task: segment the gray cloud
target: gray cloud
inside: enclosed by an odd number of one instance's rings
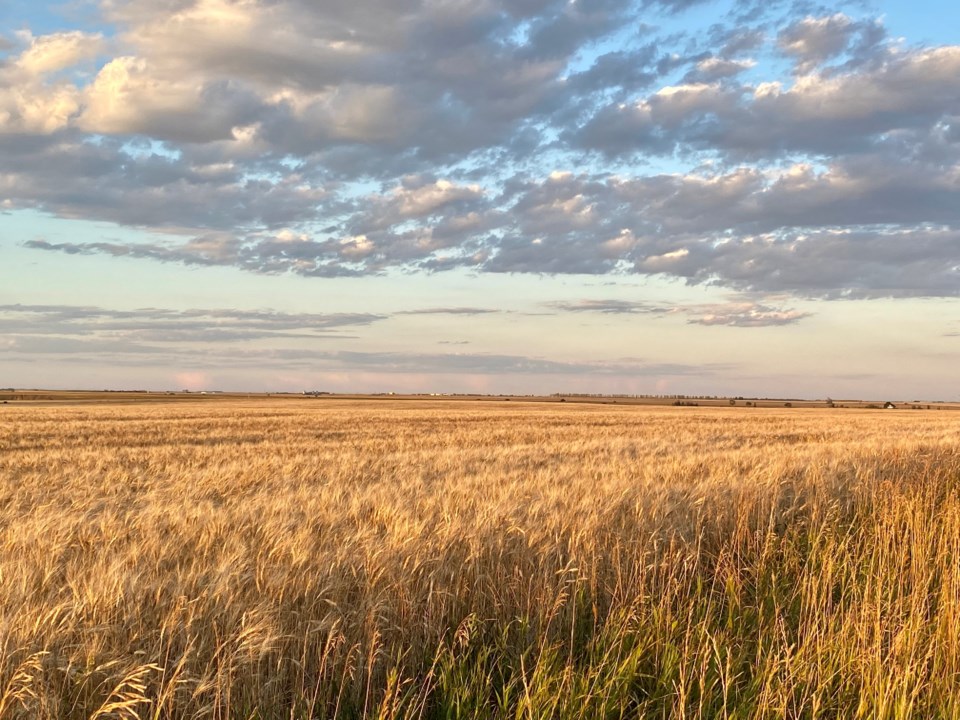
[[[2,305],[0,309],[0,332],[14,341],[12,350],[22,352],[50,352],[59,347],[61,352],[158,353],[171,346],[179,347],[184,343],[234,343],[261,340],[298,339],[333,339],[353,336],[342,334],[341,329],[364,327],[382,319],[386,316],[363,313],[285,313],[266,310],[252,311],[217,309],[174,310],[147,308],[126,311],[80,306],[39,305]]]
[[[719,56],[726,59],[734,58],[746,53],[755,51],[762,47],[765,38],[763,30],[755,28],[745,27],[737,25],[732,28],[722,27],[712,36],[713,45],[719,47]]]
[[[658,56],[656,43],[649,43],[641,47],[628,51],[612,51],[598,56],[589,68],[573,74],[568,79],[566,85],[573,93],[594,93],[612,88],[618,89],[624,93],[633,93],[647,88],[658,79],[660,72],[657,67]]]
[[[643,0],[642,7],[658,8],[671,13],[679,13],[698,5],[703,4],[709,0]]]
[[[725,303],[700,305],[657,305],[648,303],[619,300],[582,300],[574,302],[552,302],[547,305],[561,312],[612,314],[686,315],[689,323],[708,326],[717,325],[740,327],[767,327],[794,324],[810,316],[809,313],[769,304],[776,299],[757,299],[745,296],[733,298]]]
[[[809,16],[792,23],[778,33],[777,41],[779,48],[796,62],[795,71],[799,74],[807,74],[828,61],[845,54],[852,54],[850,64],[856,64],[878,53],[886,34],[882,24],[875,21],[855,21],[843,13],[837,13],[828,16],[816,17]]]
[[[394,314],[399,315],[435,315],[439,314],[460,315],[468,315],[466,316],[489,314],[502,312],[501,310],[488,308],[466,307],[436,307],[432,308],[427,308],[411,310],[399,311]]]
[[[481,353],[374,353],[348,351],[305,355],[297,351],[277,353],[278,358],[295,364],[302,359],[308,361],[313,368],[318,363],[359,371],[369,370],[381,373],[414,374],[432,373],[437,374],[472,374],[571,375],[588,374],[597,375],[662,376],[711,375],[728,366],[718,364],[694,365],[666,363],[648,363],[635,359],[606,362],[564,362],[535,357]]]
[[[753,67],[755,63],[751,60],[739,60],[720,57],[709,57],[698,62],[693,70],[689,71],[683,78],[683,82],[688,84],[709,83],[714,83],[728,78],[732,78]]]
[[[662,314],[670,311],[666,308],[644,303],[623,300],[609,299],[607,300],[582,300],[574,302],[559,301],[550,303],[547,306],[562,312],[616,314]]]

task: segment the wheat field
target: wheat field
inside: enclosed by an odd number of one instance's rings
[[[663,408],[533,403],[282,401],[211,401],[189,404],[28,408],[6,406],[0,416],[0,718],[244,718],[960,718],[960,412]]]

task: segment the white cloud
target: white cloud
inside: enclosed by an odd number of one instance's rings
[[[21,38],[28,40],[28,46],[11,65],[28,77],[36,77],[72,67],[86,60],[92,59],[106,51],[106,44],[102,35],[74,31],[35,36],[28,33]]]
[[[74,69],[104,51],[105,44],[101,35],[78,32],[68,32],[37,36],[25,31],[18,34],[19,45],[24,49],[5,64],[0,61],[0,134],[50,134],[69,127],[81,110],[81,92],[75,84],[67,79],[55,77],[59,71]]]

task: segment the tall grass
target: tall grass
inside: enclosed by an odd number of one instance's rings
[[[694,718],[960,718],[960,416],[949,413],[702,410],[463,403],[287,403],[5,409],[0,421],[0,718]]]

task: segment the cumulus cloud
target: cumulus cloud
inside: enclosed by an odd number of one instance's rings
[[[870,16],[822,11],[810,4],[736,2],[734,12],[695,37],[663,32],[648,23],[688,11],[697,0],[487,0],[483,2],[248,0],[100,0],[99,9],[113,32],[19,33],[0,61],[0,206],[9,209],[30,208],[64,217],[107,221],[151,232],[138,242],[28,240],[34,250],[325,277],[382,273],[393,268],[431,273],[464,266],[482,272],[660,275],[747,291],[831,298],[922,295],[955,296],[960,292],[960,88],[960,46],[915,47],[889,39],[881,22]],[[660,158],[670,173],[643,164]],[[787,57],[794,74],[777,71]]]
[[[227,140],[234,137],[233,129],[251,124],[256,120],[261,101],[251,90],[227,80],[214,82],[190,76],[160,77],[153,71],[150,61],[139,57],[119,57],[106,64],[82,94],[82,107],[74,123],[78,128],[90,133],[112,135],[144,135],[168,141],[198,143]]]
[[[16,59],[11,63],[12,69],[29,78],[48,75],[54,72],[72,67],[84,61],[91,60],[106,50],[106,42],[100,33],[85,33],[80,31],[60,32],[35,37],[28,30],[18,34],[19,38],[26,46]]]
[[[81,90],[70,80],[59,76],[61,71],[83,67],[106,49],[102,35],[74,31],[35,36],[28,31],[17,33],[13,48],[21,51],[10,59],[0,60],[0,136],[19,134],[49,134],[66,128],[74,121],[81,108]]]

